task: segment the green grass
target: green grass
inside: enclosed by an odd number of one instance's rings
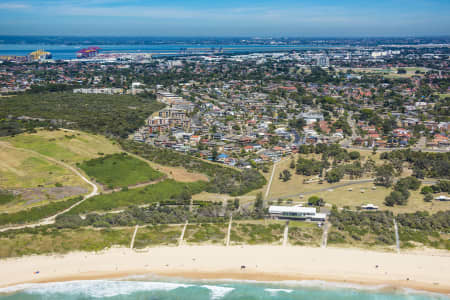
[[[72,164],[102,156],[98,153],[110,154],[120,152],[120,147],[103,136],[91,134],[83,132],[75,131],[56,130],[54,131],[41,130],[36,133],[30,134],[26,133],[10,137],[1,137],[0,141],[4,141],[9,143],[15,147],[20,148],[28,149],[53,158],[57,160],[64,161]]]
[[[72,210],[71,213],[85,213],[95,211],[106,211],[114,209],[123,208],[134,205],[142,205],[154,203],[166,200],[174,199],[181,196],[185,191],[193,194],[201,192],[204,189],[206,182],[181,183],[171,180],[166,180],[161,182],[141,188],[132,189],[124,191],[116,192],[109,194],[100,195],[90,198]]]
[[[64,254],[73,251],[99,251],[116,245],[121,246],[129,246],[133,232],[133,228],[117,229],[107,229],[97,230],[85,228],[74,229],[59,229],[55,227],[40,227],[42,228],[28,229],[8,232],[0,234],[0,258],[15,257],[36,254],[38,255],[56,253]]]
[[[79,167],[86,172],[89,176],[94,178],[98,182],[111,188],[129,186],[154,180],[160,178],[162,174],[152,168],[146,163],[125,153],[117,153],[94,159],[79,164]]]

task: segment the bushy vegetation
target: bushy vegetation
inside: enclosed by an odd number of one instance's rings
[[[420,212],[400,214],[396,217],[399,224],[399,237],[404,247],[412,247],[415,245],[411,242],[420,243],[426,246],[450,250],[450,211],[442,211],[434,214],[430,214],[427,212]]]
[[[231,241],[235,243],[260,244],[269,244],[282,242],[281,241],[284,228],[284,225],[280,224],[272,224],[266,225],[260,224],[256,224],[248,223],[250,224],[234,223],[232,229]]]
[[[88,199],[78,206],[73,209],[72,213],[84,213],[96,211],[106,211],[119,208],[124,208],[135,205],[139,205],[150,204],[158,202],[163,202],[169,200],[180,200],[189,203],[192,194],[198,193],[204,190],[206,183],[201,181],[190,183],[182,183],[171,180],[166,180],[155,184],[140,188],[125,190],[97,196]]]
[[[161,109],[164,105],[155,101],[154,97],[145,98],[128,95],[104,95],[100,94],[92,95],[55,92],[51,93],[26,93],[3,99],[0,104],[0,135],[8,135],[17,134],[26,130],[30,131],[37,126],[52,127],[62,126],[106,135],[119,136],[125,138],[131,133],[144,124],[145,119],[155,111]],[[36,120],[22,120],[17,118],[25,116]]]
[[[139,229],[135,238],[134,248],[140,249],[141,248],[145,248],[150,246],[161,245],[173,245],[177,244],[179,238],[181,233],[181,226],[155,225],[148,225]]]
[[[68,200],[55,202],[46,205],[40,206],[14,213],[6,213],[0,214],[0,225],[13,224],[19,224],[32,222],[37,221],[44,218],[52,216],[65,209],[82,200],[82,197],[76,197]]]
[[[74,229],[61,229],[51,226],[42,226],[42,227],[22,229],[0,233],[0,258],[13,257],[36,254],[40,255],[56,253],[64,254],[73,251],[99,251],[112,246],[129,246],[133,232],[131,228],[127,229],[107,229],[95,230],[84,228]]]
[[[118,153],[109,155],[86,161],[77,165],[91,177],[109,188],[113,188],[121,186],[128,186],[150,181],[160,178],[162,174],[152,168],[146,163],[125,153]]]
[[[330,216],[330,221],[333,226],[334,233],[329,236],[328,243],[362,243],[370,246],[373,245],[393,245],[395,242],[393,223],[393,217],[392,213],[388,211],[370,212],[356,212],[345,210],[341,211],[333,210]]]
[[[266,179],[258,171],[253,169],[241,171],[231,168],[212,163],[207,162],[197,158],[167,149],[158,148],[142,143],[138,143],[127,140],[119,140],[121,146],[127,151],[140,156],[146,159],[163,165],[167,165],[175,167],[183,167],[188,170],[205,174],[210,178],[210,182],[206,185],[205,190],[212,193],[227,193],[234,196],[241,195],[260,188],[266,183]]]
[[[4,191],[0,190],[0,205],[4,205],[9,203],[13,201],[15,198],[15,196],[13,194],[6,191]]]
[[[187,226],[185,235],[187,243],[200,243],[204,242],[217,243],[223,243],[226,235],[227,224],[223,223],[212,224],[206,223],[202,224],[191,224]]]
[[[289,231],[288,233],[289,243],[293,245],[306,245],[319,247],[321,241],[323,232],[322,228],[319,228],[316,223],[302,222],[291,221],[289,224]]]

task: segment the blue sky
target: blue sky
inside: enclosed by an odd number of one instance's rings
[[[301,37],[336,36],[415,36],[450,35],[450,0],[384,0],[366,1],[344,0],[296,0],[259,1],[253,0],[196,0],[192,1],[172,0],[34,0],[0,0],[0,35],[63,35],[156,36],[297,36]]]

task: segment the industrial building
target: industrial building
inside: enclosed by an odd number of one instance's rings
[[[39,49],[35,51],[30,53],[29,54],[28,56],[29,60],[34,61],[39,61],[43,60],[50,59],[52,58],[52,54],[49,52],[43,50],[43,49]]]
[[[80,50],[76,52],[77,58],[88,58],[97,56],[99,54],[99,50],[102,48],[96,47],[89,47]]]

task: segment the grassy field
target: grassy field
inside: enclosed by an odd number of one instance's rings
[[[410,191],[411,193],[407,205],[390,207],[384,205],[385,197],[393,190],[384,187],[376,186],[376,190],[372,189],[375,187],[372,183],[364,183],[341,188],[331,189],[332,190],[313,194],[324,199],[326,203],[337,205],[339,207],[348,206],[353,209],[364,204],[371,203],[378,206],[383,210],[389,210],[395,213],[399,213],[414,212],[419,210],[427,211],[433,213],[443,210],[448,210],[450,206],[449,202],[439,201],[425,202],[420,191]],[[306,201],[310,194],[302,200]]]
[[[99,251],[114,246],[129,246],[133,232],[133,228],[111,229],[96,230],[87,228],[74,229],[66,229],[48,228],[44,227],[42,228],[25,230],[18,232],[4,233],[0,234],[0,258],[14,257],[26,255],[38,254],[38,255],[55,253],[62,254],[74,251]]]
[[[46,187],[52,187],[59,183],[63,184],[66,186],[86,186],[86,183],[79,178],[76,174],[57,164],[37,155],[12,148],[6,147],[4,144],[0,143],[0,188],[17,188]]]
[[[155,180],[162,177],[162,173],[155,170],[146,163],[125,153],[118,154],[112,154],[84,162],[78,165],[88,175],[97,181],[111,189],[117,187],[121,187],[135,185],[137,184]]]
[[[29,149],[50,157],[72,164],[95,158],[102,156],[101,153],[106,154],[116,153],[121,151],[120,146],[109,140],[105,137],[98,135],[89,134],[84,132],[68,130],[61,130],[49,131],[41,130],[36,133],[30,134],[26,133],[11,137],[1,137],[0,141],[8,142],[15,147]]]
[[[181,225],[168,226],[170,225],[150,225],[145,227],[139,228],[137,235],[136,233],[134,248],[140,249],[152,246],[159,245],[177,245],[182,229]]]
[[[181,197],[182,194],[186,191],[193,194],[200,192],[204,188],[205,184],[204,182],[187,183],[182,183],[171,180],[166,180],[161,182],[144,187],[100,195],[90,198],[72,210],[71,213],[84,213],[96,211],[106,211],[114,209],[125,208],[134,205],[142,205],[149,204]]]
[[[184,238],[187,244],[211,243],[214,244],[223,244],[225,240],[228,224],[223,223],[211,224],[206,223],[202,224],[190,224],[187,226]]]

